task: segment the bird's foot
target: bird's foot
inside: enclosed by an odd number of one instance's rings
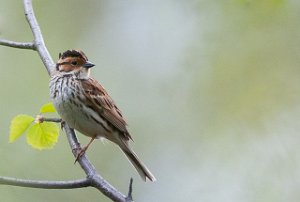
[[[77,153],[76,158],[74,162],[74,164],[78,161],[80,157],[84,155],[88,147],[86,146],[84,147],[79,149],[79,151]]]
[[[61,125],[61,130],[63,130],[65,123],[64,119],[63,121],[62,119],[60,123]]]

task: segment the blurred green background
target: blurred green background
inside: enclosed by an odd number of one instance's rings
[[[300,123],[300,78],[300,2],[295,0],[235,0],[225,1],[191,0],[139,1],[135,0],[83,1],[36,0],[33,5],[48,48],[55,61],[59,52],[69,49],[82,49],[96,66],[93,70],[93,76],[103,84],[124,113],[135,141],[132,145],[142,159],[159,180],[155,183],[143,182],[115,145],[96,141],[89,150],[88,156],[100,173],[123,193],[127,192],[130,177],[134,178],[134,200],[146,202],[160,201],[245,202],[275,202],[284,201],[295,202],[300,200]],[[53,150],[38,151],[31,148],[24,137],[12,144],[8,143],[9,124],[12,117],[21,113],[36,115],[41,105],[49,101],[48,83],[49,77],[38,55],[33,51],[16,49],[0,46],[0,90],[1,94],[0,105],[0,175],[29,179],[68,180],[86,177],[78,164],[73,165],[74,160],[63,132]],[[93,188],[70,190],[45,190],[0,186],[1,201],[9,202],[56,201],[110,201]],[[24,17],[21,1],[0,0],[0,37],[18,41],[32,41],[32,35]],[[89,139],[79,134],[80,143],[86,144]]]

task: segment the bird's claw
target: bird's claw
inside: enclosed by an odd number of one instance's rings
[[[87,149],[87,147],[83,147],[82,149],[81,147],[77,153],[76,158],[74,162],[74,164],[78,161],[80,157],[82,157],[85,153]]]
[[[61,120],[61,130],[63,130],[65,123],[65,121],[63,120]]]

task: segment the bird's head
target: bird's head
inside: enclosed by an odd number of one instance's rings
[[[56,70],[60,72],[67,73],[80,72],[82,75],[89,76],[91,67],[95,66],[93,63],[89,62],[87,57],[86,56],[82,51],[78,50],[68,50],[61,54],[60,52],[59,57],[59,59],[56,64]]]

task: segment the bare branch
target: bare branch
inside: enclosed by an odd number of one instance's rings
[[[114,201],[119,202],[129,202],[125,195],[124,195],[120,192],[117,190],[99,175],[94,167],[87,158],[86,155],[81,155],[83,156],[79,157],[78,161],[80,165],[85,172],[87,176],[91,181],[91,186],[95,187],[105,195]],[[68,138],[69,144],[72,150],[74,157],[76,157],[81,148],[74,131],[66,124],[64,124],[64,128]]]
[[[52,75],[55,71],[55,65],[45,45],[41,32],[40,28],[36,19],[34,13],[31,0],[25,0],[23,1],[24,7],[25,15],[34,36],[34,42],[36,49],[38,52],[47,70],[49,75]]]
[[[45,189],[68,189],[81,188],[91,186],[91,181],[88,179],[83,179],[71,181],[50,181],[30,180],[20,179],[9,177],[1,177],[0,175],[0,184],[4,185],[8,185],[24,187],[36,188]]]
[[[22,49],[26,49],[35,50],[35,48],[34,43],[30,42],[20,42],[12,41],[4,39],[0,39],[0,45],[16,48]]]

